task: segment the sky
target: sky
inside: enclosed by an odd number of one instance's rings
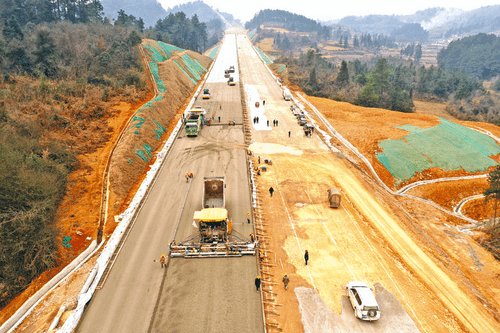
[[[308,18],[316,20],[325,21],[337,19],[352,15],[359,16],[363,16],[371,14],[398,15],[412,14],[419,10],[435,7],[454,8],[469,10],[491,5],[496,5],[500,4],[500,0],[476,0],[472,1],[456,0],[428,0],[412,1],[398,0],[382,1],[366,0],[362,1],[356,0],[342,0],[338,1],[326,0],[306,0],[302,1],[290,0],[203,0],[204,3],[219,11],[229,13],[244,23],[250,20],[262,9],[279,9],[306,16]],[[165,9],[172,8],[177,5],[194,1],[196,0],[157,0]]]

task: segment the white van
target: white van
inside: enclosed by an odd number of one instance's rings
[[[292,97],[290,91],[288,89],[284,89],[283,92],[283,97],[285,101],[290,101]]]
[[[366,283],[362,282],[349,282],[347,285],[347,295],[353,308],[356,317],[363,320],[372,321],[378,320],[380,317],[380,310],[377,302],[372,290]]]

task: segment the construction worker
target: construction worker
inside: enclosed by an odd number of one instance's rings
[[[247,223],[250,224],[250,212],[248,212],[247,215]]]
[[[273,196],[274,188],[272,187],[269,188],[270,196],[272,197]]]
[[[193,174],[192,171],[189,175],[189,178],[192,179],[193,178]]]
[[[305,250],[304,258],[305,260],[305,265],[309,264],[308,263],[309,257],[308,250]]]
[[[287,275],[286,273],[282,279],[284,284],[285,290],[287,290],[287,287],[290,280],[288,276]]]
[[[250,233],[249,235],[251,239],[252,244],[255,240],[255,235],[254,237],[253,233]]]
[[[186,173],[185,178],[186,178],[186,182],[190,181],[189,180],[189,173]]]
[[[160,263],[162,268],[165,267],[166,267],[166,259],[165,254],[162,254],[161,258],[160,259]]]
[[[263,249],[260,249],[259,257],[262,262],[264,258],[264,256]]]
[[[260,291],[259,290],[261,284],[261,280],[260,276],[257,276],[257,278],[255,280],[256,291]]]

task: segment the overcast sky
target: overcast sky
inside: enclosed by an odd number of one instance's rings
[[[364,0],[342,0],[338,1],[326,0],[305,0],[303,1],[291,0],[203,0],[204,3],[220,11],[232,14],[236,19],[240,19],[244,23],[250,20],[262,9],[279,9],[306,16],[311,19],[326,21],[352,15],[361,16],[372,14],[412,14],[419,10],[435,7],[456,8],[468,10],[490,5],[496,5],[500,4],[500,0],[426,0],[392,0],[386,1]],[[193,1],[195,0],[158,0],[165,9],[172,8],[176,5]]]

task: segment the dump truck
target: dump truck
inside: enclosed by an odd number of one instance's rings
[[[210,93],[208,88],[204,88],[206,89],[203,89],[202,99],[209,99],[210,97]]]
[[[170,256],[175,257],[195,258],[206,257],[226,257],[231,256],[254,255],[257,243],[246,239],[242,236],[232,229],[232,222],[229,218],[227,209],[225,207],[225,188],[224,177],[205,177],[203,187],[202,209],[193,213],[193,224],[199,231],[195,234],[190,236],[178,244],[173,241],[169,244]]]
[[[234,66],[230,66],[228,71],[231,73],[234,73],[235,71],[235,67]]]
[[[186,135],[191,137],[196,136],[198,135],[199,131],[200,131],[204,121],[204,116],[206,113],[206,111],[200,107],[193,107],[187,114],[185,120],[185,125]]]
[[[332,187],[328,191],[328,198],[330,205],[331,208],[337,208],[340,206],[341,200],[341,193],[340,189]]]
[[[228,81],[228,85],[231,86],[235,86],[235,82],[233,77],[229,77]]]

